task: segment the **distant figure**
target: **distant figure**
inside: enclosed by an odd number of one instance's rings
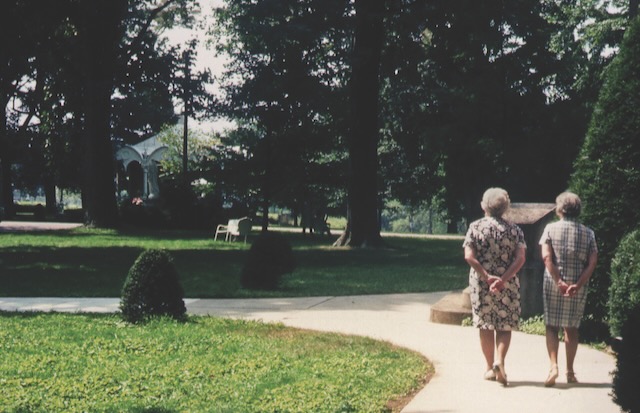
[[[543,287],[544,316],[546,328],[546,343],[551,367],[544,385],[550,387],[554,385],[559,374],[557,360],[559,345],[558,333],[560,328],[564,329],[566,357],[566,375],[568,383],[578,383],[573,369],[579,338],[578,328],[585,308],[588,282],[597,264],[598,251],[593,230],[577,222],[581,209],[581,200],[575,193],[565,192],[556,197],[556,213],[561,220],[546,226],[539,243],[542,247],[542,256],[545,266]]]
[[[479,329],[480,343],[486,363],[486,370],[484,376],[485,380],[496,380],[506,387],[508,383],[504,366],[511,339],[511,331],[518,329],[520,313],[521,313],[518,272],[525,262],[526,245],[523,232],[517,225],[506,221],[502,217],[510,206],[510,200],[507,192],[500,188],[490,188],[484,192],[481,205],[486,217],[470,223],[463,245],[465,260],[470,266],[469,282],[471,289],[470,297],[472,305],[473,325]],[[497,360],[494,358],[497,349]]]

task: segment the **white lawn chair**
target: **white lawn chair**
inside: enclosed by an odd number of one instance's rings
[[[218,240],[218,235],[225,234],[225,241],[232,241],[243,236],[245,244],[248,236],[251,231],[252,223],[250,219],[246,217],[238,219],[230,219],[226,225],[221,224],[217,226],[215,235],[214,240]]]

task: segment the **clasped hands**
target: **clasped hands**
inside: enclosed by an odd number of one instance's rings
[[[568,297],[572,297],[577,295],[579,288],[580,287],[576,284],[572,284],[570,285],[563,281],[564,280],[560,280],[557,282],[557,286],[563,296]]]
[[[500,277],[493,275],[488,275],[487,278],[487,283],[489,284],[490,288],[490,292],[495,293],[502,291],[504,288],[504,282],[501,277]]]

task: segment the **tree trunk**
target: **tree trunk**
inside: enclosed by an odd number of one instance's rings
[[[630,0],[629,3],[629,19],[632,20],[638,16],[639,2],[640,4],[639,0]]]
[[[261,228],[262,232],[267,232],[269,224],[268,217],[271,193],[270,189],[271,169],[271,154],[272,126],[270,122],[267,122],[267,129],[264,142],[265,148],[265,155],[262,188],[262,217]]]
[[[85,143],[84,160],[84,199],[85,225],[110,228],[117,226],[118,216],[115,193],[113,153],[110,132],[111,97],[113,89],[115,62],[117,58],[117,48],[122,35],[120,27],[127,5],[125,0],[83,0],[80,5],[81,9],[79,28],[79,34],[82,45],[81,58],[85,60],[84,86],[85,116],[84,139]]]
[[[58,213],[55,186],[55,182],[52,174],[49,174],[44,177],[44,186],[46,211],[49,216],[54,216]]]
[[[2,106],[2,110],[0,113],[0,197],[0,207],[4,207],[4,219],[11,218],[14,216],[14,201],[12,188],[11,165],[11,153],[8,141],[6,117],[6,111],[3,109],[7,106],[5,102]]]
[[[347,245],[356,247],[377,246],[382,244],[378,220],[378,195],[377,191],[378,169],[378,156],[377,152],[379,136],[378,119],[379,72],[383,39],[383,24],[384,0],[357,0],[355,4],[356,14],[355,39],[350,86],[351,126],[349,137],[350,176],[348,191],[348,213],[346,230],[334,245]]]

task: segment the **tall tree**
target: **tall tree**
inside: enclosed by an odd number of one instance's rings
[[[71,16],[78,33],[77,37],[78,53],[76,57],[81,69],[84,103],[83,110],[85,150],[83,154],[85,183],[83,189],[83,203],[86,224],[101,227],[111,227],[117,224],[117,210],[115,196],[111,119],[111,107],[118,69],[144,59],[144,53],[141,44],[155,38],[151,32],[172,24],[177,21],[188,21],[193,0],[167,0],[161,3],[153,1],[129,2],[125,0],[107,1],[72,0],[75,4],[75,12]]]
[[[4,206],[6,214],[13,215],[12,166],[18,151],[17,138],[19,124],[23,125],[23,132],[34,117],[34,101],[27,105],[25,98],[29,89],[24,79],[31,79],[40,86],[39,93],[42,93],[42,70],[37,68],[36,57],[53,48],[50,35],[61,21],[64,4],[55,6],[48,2],[35,0],[20,0],[5,4],[0,15],[0,177],[0,206]],[[35,76],[39,76],[40,83],[35,82]],[[26,117],[19,116],[19,112],[23,112]],[[7,107],[11,101],[11,107]]]
[[[5,65],[0,69],[3,101],[14,99],[11,113],[12,141],[25,140],[16,135],[16,118],[28,126],[35,139],[28,144],[34,154],[40,151],[49,164],[49,171],[58,173],[42,174],[48,189],[53,188],[53,177],[68,179],[70,173],[61,171],[84,160],[84,197],[87,224],[112,227],[117,222],[113,182],[112,142],[136,143],[173,118],[173,103],[169,94],[174,83],[175,51],[157,40],[161,30],[176,23],[188,24],[194,11],[194,0],[138,1],[90,2],[82,0],[69,0],[53,3],[40,0],[19,0],[4,12],[2,28],[7,30],[7,47],[0,48]],[[0,152],[2,170],[10,171],[16,144],[6,146],[9,142],[5,120],[0,138],[0,144],[7,149]],[[2,173],[3,186],[10,188],[11,173]],[[75,161],[64,162],[60,154],[75,154]],[[2,194],[11,197],[11,190],[6,190]],[[13,204],[13,199],[4,199],[9,206]],[[77,147],[83,143],[82,155]]]
[[[420,35],[424,52],[418,49],[425,57],[412,83],[419,85],[422,132],[416,147],[427,148],[436,153],[427,159],[443,187],[446,205],[450,215],[450,231],[455,232],[461,218],[472,219],[479,212],[478,201],[485,187],[497,185],[508,186],[512,175],[517,182],[529,177],[515,171],[522,159],[517,152],[524,142],[534,141],[545,134],[536,127],[545,108],[544,88],[553,65],[553,56],[545,50],[547,35],[538,4],[531,2],[506,3],[493,0],[468,2],[435,1],[413,7],[426,19]]]
[[[383,242],[380,236],[379,215],[378,172],[379,114],[380,73],[381,56],[384,36],[384,26],[385,0],[355,0],[355,30],[350,83],[350,127],[348,140],[349,164],[348,209],[346,230],[335,245],[364,246],[379,246]]]
[[[405,205],[416,206],[426,200],[431,200],[442,184],[442,177],[439,172],[440,146],[430,134],[433,115],[428,110],[434,98],[434,89],[430,84],[425,67],[428,58],[427,54],[429,38],[426,26],[429,15],[428,3],[420,1],[388,0],[389,10],[385,24],[385,44],[383,48],[381,78],[382,85],[380,110],[382,133],[379,151],[381,170],[384,180],[383,192],[385,196],[397,199]]]
[[[110,121],[111,109],[111,98],[114,88],[116,65],[119,56],[119,46],[125,32],[123,23],[127,10],[127,0],[78,0],[77,13],[73,16],[75,25],[78,31],[79,49],[78,57],[83,67],[82,76],[84,107],[84,135],[83,168],[85,180],[83,187],[83,205],[86,225],[101,227],[113,227],[117,225],[118,217],[115,193],[113,158]]]
[[[219,50],[230,56],[230,61],[221,80],[225,95],[217,108],[220,112],[239,120],[251,130],[258,132],[260,137],[251,149],[254,178],[260,181],[262,205],[263,229],[267,227],[267,207],[274,202],[287,203],[295,210],[292,199],[300,199],[315,182],[311,181],[314,175],[310,172],[312,161],[332,148],[333,141],[344,133],[336,127],[339,123],[332,124],[335,138],[331,139],[330,121],[340,118],[340,112],[336,107],[339,100],[329,95],[343,88],[345,41],[345,12],[348,2],[343,0],[267,0],[260,2],[241,0],[228,0],[226,6],[219,9],[215,32]]]

